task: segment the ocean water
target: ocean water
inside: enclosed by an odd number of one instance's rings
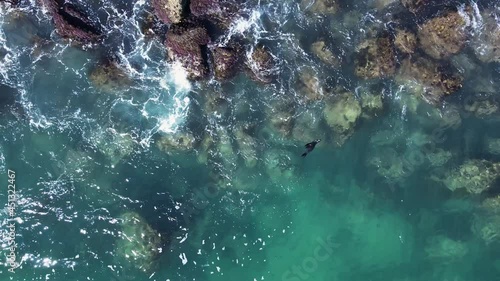
[[[429,105],[389,78],[369,84],[353,75],[352,51],[374,29],[387,27],[392,10],[379,8],[384,1],[341,1],[341,11],[330,17],[307,16],[296,1],[246,1],[243,8],[246,17],[237,20],[224,38],[242,34],[253,43],[264,42],[275,56],[279,70],[276,81],[266,85],[253,81],[243,72],[224,84],[213,80],[202,82],[187,81],[184,69],[165,60],[165,49],[160,39],[143,37],[139,23],[151,8],[148,1],[75,1],[97,20],[107,35],[101,47],[85,50],[59,38],[48,15],[34,0],[21,1],[17,9],[0,2],[0,167],[1,241],[0,280],[242,280],[300,281],[500,281],[500,207],[493,205],[485,210],[484,203],[497,198],[500,185],[496,180],[481,195],[449,190],[439,179],[472,158],[500,163],[499,143],[500,112],[478,116],[465,109],[470,101],[482,98],[475,94],[490,93],[489,99],[496,103],[500,88],[500,64],[480,62],[469,48],[453,58],[465,78],[464,87],[437,106]],[[336,144],[334,131],[321,121],[321,103],[305,103],[294,82],[309,67],[327,87],[342,87],[358,98],[367,88],[383,97],[384,110],[369,118],[362,118],[343,145]],[[110,90],[94,85],[88,74],[108,56],[116,56],[132,82]],[[161,150],[158,146],[161,137],[187,131],[196,136],[211,136],[217,143],[215,149]],[[308,48],[319,37],[332,42],[341,67],[328,67],[316,60]],[[287,138],[271,127],[272,119],[283,114],[304,125]],[[482,10],[500,11],[498,1],[461,2]],[[225,100],[215,113],[206,109],[207,97],[223,94]],[[304,144],[318,137],[323,139],[307,157],[301,158]],[[246,135],[238,133],[246,126],[253,128]],[[279,108],[292,103],[285,113]],[[465,177],[481,174],[476,170]]]

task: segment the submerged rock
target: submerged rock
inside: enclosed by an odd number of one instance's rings
[[[291,134],[293,129],[294,123],[295,106],[292,102],[288,101],[278,101],[274,106],[270,107],[266,110],[267,120],[269,120],[270,126],[272,127],[273,131],[277,132],[280,136],[285,137],[289,137]]]
[[[458,260],[464,257],[468,253],[468,249],[465,243],[458,241],[456,241],[442,235],[438,235],[440,236],[435,236],[428,240],[426,245],[425,250],[429,258],[442,261],[443,262],[450,262]]]
[[[397,29],[396,32],[394,42],[395,46],[399,51],[400,52],[404,54],[412,54],[414,53],[417,46],[417,39],[415,34],[408,30],[402,29]]]
[[[313,71],[313,69],[307,68],[300,71],[298,78],[296,82],[296,88],[300,97],[303,97],[305,102],[310,102],[322,100],[324,95],[322,87],[320,86],[320,82],[318,78]]]
[[[304,144],[310,142],[315,139],[327,140],[327,135],[326,130],[322,127],[321,116],[322,112],[314,110],[310,110],[303,112],[294,118],[295,119],[292,134],[294,140],[298,141]]]
[[[381,148],[377,148],[370,158],[367,159],[367,164],[375,168],[378,174],[385,178],[387,182],[392,183],[399,182],[408,176],[410,171],[406,170],[405,163],[401,159],[403,158],[401,154],[400,156],[397,151],[392,148],[383,147]]]
[[[426,157],[432,167],[440,167],[445,165],[453,156],[451,152],[449,151],[444,150],[440,148],[438,148],[428,153],[426,153]]]
[[[292,159],[296,159],[296,156],[291,153],[290,151],[282,149],[271,149],[267,150],[264,156],[264,160],[266,171],[272,182],[279,184],[280,183],[288,182],[294,175],[296,171],[296,167]]]
[[[121,228],[115,250],[117,258],[127,261],[133,267],[147,273],[152,273],[155,268],[162,246],[161,235],[157,232],[138,214],[134,212],[128,212],[120,216],[121,224]]]
[[[489,63],[490,62],[500,62],[500,16],[492,12],[486,12],[482,13],[483,24],[476,29],[478,29],[472,39],[471,45],[476,55],[481,61]]]
[[[485,144],[487,152],[492,154],[495,155],[500,155],[500,138],[486,138],[485,142],[486,142]]]
[[[481,239],[488,245],[492,243],[500,240],[500,215],[486,215],[488,216],[480,215],[475,215],[473,221],[472,228],[472,232]]]
[[[443,59],[448,57],[461,51],[465,44],[469,36],[468,23],[469,19],[466,20],[463,15],[457,12],[451,12],[444,15],[433,18],[420,26],[418,33],[418,38],[422,49],[430,56],[436,59]]]
[[[337,66],[339,63],[338,59],[335,56],[331,50],[327,47],[325,42],[321,40],[315,42],[311,45],[311,49],[312,53],[318,57],[321,61],[329,65],[333,66]]]
[[[468,112],[479,118],[486,117],[498,112],[499,106],[497,99],[494,95],[489,95],[479,96],[479,94],[476,98],[472,98],[468,99],[464,105],[464,109]]]
[[[152,4],[155,13],[159,19],[163,22],[167,24],[178,23],[184,18],[185,11],[187,4],[187,0],[152,0]]]
[[[252,73],[253,78],[258,81],[265,83],[270,83],[275,78],[277,69],[275,64],[277,63],[275,59],[268,48],[261,44],[259,44],[251,49],[250,53],[247,56],[247,61],[246,63]]]
[[[161,136],[157,142],[157,147],[162,151],[169,154],[176,152],[188,151],[194,149],[196,140],[194,136],[191,133],[187,132],[176,131],[175,133],[166,134]]]
[[[332,15],[337,13],[339,9],[339,1],[337,0],[301,0],[300,6],[302,10],[306,11],[306,12],[314,15],[315,14],[326,16],[328,15]]]
[[[363,79],[380,78],[393,75],[396,70],[396,61],[394,49],[390,39],[388,36],[365,40],[356,48],[355,67],[355,74]]]
[[[97,66],[90,72],[89,77],[90,81],[98,88],[106,92],[112,93],[118,90],[122,90],[127,88],[132,85],[132,81],[125,70],[119,66],[116,62],[112,61],[107,61]]]
[[[446,186],[450,191],[463,190],[471,194],[479,194],[491,187],[494,182],[500,175],[500,163],[494,163],[484,160],[477,160],[468,160],[457,169],[447,173],[444,179],[439,179],[435,178],[435,180],[443,182]]]
[[[96,148],[104,155],[105,155],[113,166],[119,163],[121,159],[133,152],[134,144],[133,140],[131,136],[127,134],[121,134],[112,129],[106,129],[108,130],[97,131],[92,134],[91,139]]]
[[[77,44],[81,44],[83,45],[97,42],[101,37],[101,31],[96,27],[97,25],[90,20],[85,13],[78,9],[77,7],[70,3],[66,3],[56,0],[37,0],[47,9],[49,14],[51,15],[57,32],[62,38],[74,40]]]
[[[202,26],[192,22],[185,22],[187,23],[175,24],[170,26],[165,43],[167,50],[168,57],[170,61],[178,62],[187,70],[188,79],[195,80],[199,80],[204,78],[209,74],[206,49],[210,39],[207,30]]]
[[[438,63],[424,57],[418,57],[416,58],[407,58],[402,62],[401,67],[396,77],[396,81],[409,89],[414,94],[421,97],[427,102],[431,104],[439,104],[444,96],[451,94],[460,89],[462,86],[463,77],[453,72],[450,66]]]
[[[361,103],[355,98],[353,93],[346,92],[336,95],[326,102],[326,105],[323,111],[324,118],[326,122],[333,130],[338,144],[341,145],[353,134],[355,127],[362,112]]]
[[[442,2],[439,0],[400,0],[402,5],[410,11],[410,12],[415,13],[419,13],[423,11],[423,10],[434,6],[434,4]]]
[[[237,144],[239,148],[238,152],[242,157],[245,163],[246,167],[251,168],[256,166],[258,159],[257,150],[258,146],[257,142],[248,132],[249,129],[241,126],[235,131],[235,139]]]

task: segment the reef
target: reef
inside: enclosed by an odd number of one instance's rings
[[[382,36],[374,39],[368,39],[363,42],[356,48],[355,67],[355,74],[363,79],[380,78],[391,76],[396,72],[396,59],[393,45],[389,36]]]
[[[335,133],[335,138],[338,145],[342,145],[353,133],[355,128],[362,113],[361,103],[356,99],[353,93],[344,92],[336,94],[327,101],[323,113],[325,121]]]
[[[187,23],[183,23],[170,26],[165,43],[167,50],[169,60],[173,62],[179,62],[186,70],[189,79],[198,80],[205,78],[209,73],[206,49],[210,41],[211,41],[206,28],[195,22],[191,22]]]
[[[73,4],[55,0],[38,0],[47,10],[51,16],[57,32],[62,38],[70,40],[78,45],[86,45],[98,42],[102,37],[101,32],[95,23],[90,20],[86,14]]]
[[[408,58],[404,59],[396,76],[396,82],[404,86],[414,94],[422,98],[427,102],[435,105],[440,104],[444,96],[452,94],[462,88],[463,77],[454,71],[450,65],[437,62],[425,57],[418,57],[416,58]]]
[[[457,168],[446,173],[446,175],[442,178],[435,176],[431,178],[437,181],[441,182],[451,191],[465,190],[468,194],[479,194],[489,189],[500,175],[500,163],[493,163],[486,160],[469,159]]]
[[[119,238],[116,244],[115,252],[118,259],[122,259],[128,261],[132,267],[149,274],[152,273],[157,265],[157,261],[161,252],[162,246],[162,236],[156,231],[138,214],[134,212],[127,212],[120,216],[121,226],[121,230]]]

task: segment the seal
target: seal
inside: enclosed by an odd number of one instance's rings
[[[317,143],[318,144],[321,140],[322,139],[318,139],[313,141],[309,143],[308,142],[305,146],[306,150],[306,152],[305,152],[300,156],[304,157],[313,150],[314,150],[314,149]]]

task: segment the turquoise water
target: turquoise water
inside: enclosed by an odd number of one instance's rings
[[[1,280],[199,280],[458,281],[496,281],[500,275],[500,223],[498,202],[499,184],[496,180],[481,194],[449,189],[441,180],[472,158],[498,163],[499,112],[478,116],[465,109],[482,92],[495,105],[500,87],[499,63],[481,63],[469,48],[452,58],[466,77],[464,87],[437,106],[427,104],[391,79],[364,82],[353,75],[352,52],[372,28],[383,28],[388,15],[397,10],[381,10],[375,1],[342,2],[342,11],[329,18],[306,17],[296,2],[249,1],[244,8],[249,17],[232,30],[252,40],[265,42],[276,57],[280,71],[276,82],[265,85],[253,81],[243,72],[225,83],[187,81],[183,72],[165,61],[165,51],[160,40],[141,37],[138,25],[149,3],[117,0],[104,4],[92,0],[82,5],[96,17],[109,35],[101,47],[86,50],[70,45],[55,34],[49,17],[32,1],[21,1],[20,9],[1,4],[0,63],[1,99],[0,192],[2,240]],[[307,103],[294,81],[310,67],[329,90],[339,86],[359,99],[364,91],[383,98],[383,110],[359,119],[351,136],[340,146],[337,134],[322,120],[322,101]],[[112,53],[119,58],[131,81],[110,89],[92,83],[89,73]],[[320,37],[332,41],[341,63],[339,67],[326,66],[311,55],[308,46]],[[201,140],[216,143],[208,149],[203,144],[184,150],[171,146],[160,150],[161,137],[187,132]],[[295,123],[291,136],[284,136],[272,124],[279,116],[290,116]],[[12,274],[7,258],[12,240],[17,244],[15,262],[20,264]],[[318,137],[323,139],[307,157],[301,158],[304,144]],[[15,184],[16,206],[9,210],[8,184]],[[478,1],[476,8],[498,10],[496,1]],[[209,110],[210,97],[223,96],[215,112]],[[465,177],[481,174],[477,169]],[[14,223],[13,240],[8,234]]]

